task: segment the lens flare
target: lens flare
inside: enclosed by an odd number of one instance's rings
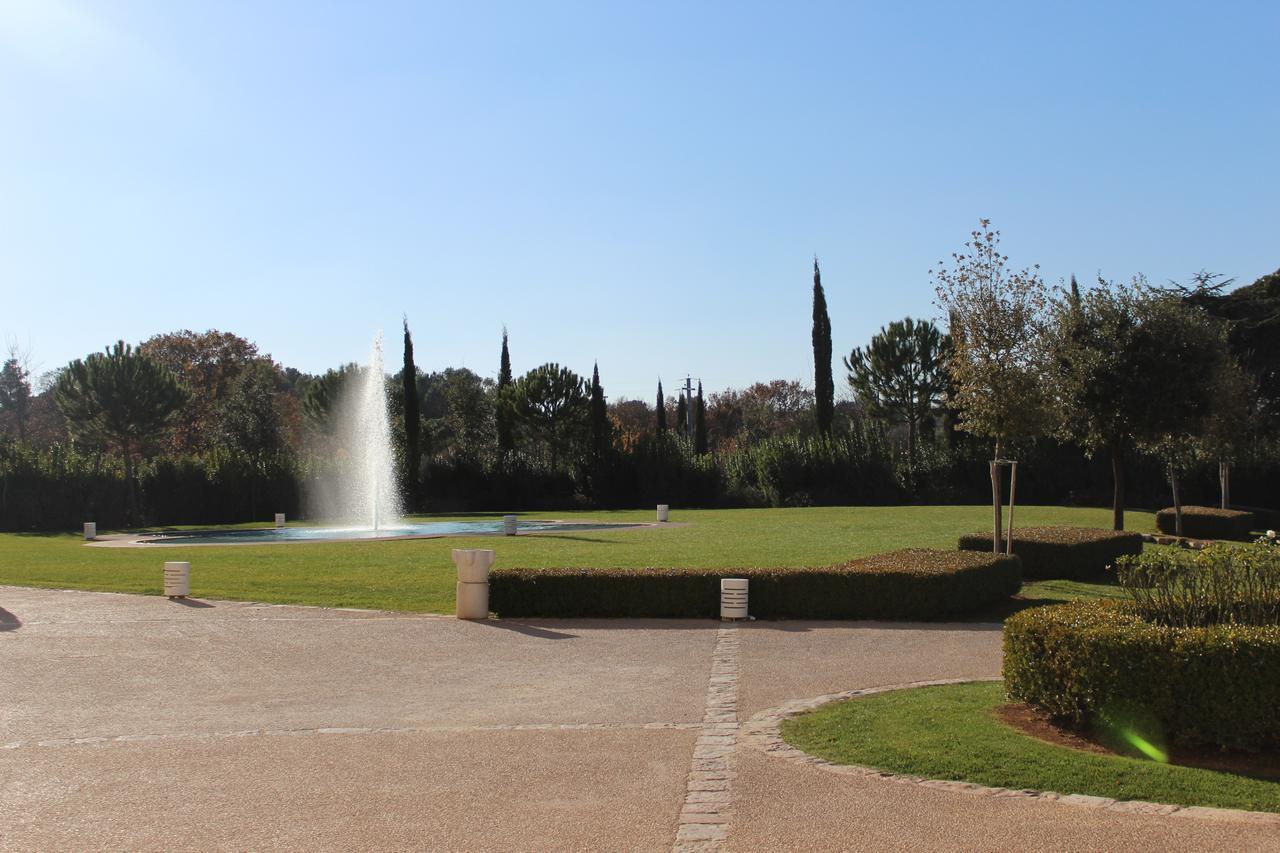
[[[1119,732],[1120,736],[1131,746],[1150,759],[1159,763],[1168,763],[1168,756],[1164,751],[1132,730],[1124,729]]]

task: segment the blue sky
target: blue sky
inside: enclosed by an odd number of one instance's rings
[[[21,344],[46,371],[122,337],[133,342],[173,328],[221,328],[249,337],[283,363],[312,371],[365,357],[374,330],[393,336],[407,313],[420,367],[464,366],[494,375],[502,325],[509,327],[516,371],[554,360],[587,374],[597,358],[609,397],[651,397],[659,374],[670,390],[687,370],[713,390],[777,377],[810,381],[810,263],[820,256],[831,314],[839,390],[845,386],[838,359],[894,318],[935,314],[927,269],[959,247],[980,216],[993,218],[1015,263],[1040,263],[1045,277],[1184,279],[1202,267],[1249,281],[1280,266],[1280,67],[1275,62],[1280,3],[539,3],[113,2],[109,0],[0,0],[0,336]]]

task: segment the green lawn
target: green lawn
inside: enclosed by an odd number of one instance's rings
[[[1002,683],[978,683],[897,691],[828,705],[782,724],[783,737],[797,748],[838,763],[862,765],[901,774],[972,782],[994,787],[1042,790],[1185,805],[1198,805],[1280,812],[1280,783],[1216,771],[1154,763],[1150,761],[1074,750],[1034,739],[997,720],[991,711],[1005,701]]]
[[[452,612],[455,575],[449,552],[456,547],[494,548],[499,566],[737,567],[829,564],[860,556],[908,547],[955,548],[957,536],[990,525],[989,506],[883,507],[671,511],[671,521],[690,525],[659,530],[605,531],[501,537],[460,537],[406,541],[145,548],[86,547],[78,534],[0,534],[0,584],[160,594],[162,562],[188,559],[192,564],[192,594],[197,597],[428,612]],[[1071,524],[1085,526],[1110,526],[1110,510],[1050,507],[1018,507],[1016,521],[1021,525]],[[1041,603],[1082,594],[1109,594],[1106,586],[1055,581],[1028,584],[1023,597]],[[653,510],[616,512],[530,513],[523,517],[610,521],[652,521]],[[1131,530],[1154,531],[1154,515],[1130,510],[1126,517]]]

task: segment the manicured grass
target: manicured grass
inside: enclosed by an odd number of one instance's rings
[[[0,584],[160,594],[162,563],[167,560],[192,561],[192,596],[272,602],[433,612],[453,611],[455,574],[449,552],[456,547],[496,549],[499,566],[643,567],[662,566],[717,568],[822,565],[907,547],[954,548],[958,536],[990,522],[989,506],[942,506],[672,511],[671,520],[690,525],[659,530],[601,531],[504,537],[462,537],[402,541],[145,548],[86,547],[78,534],[0,534]],[[1027,525],[1068,524],[1105,527],[1110,522],[1110,510],[1050,507],[1018,507],[1018,522]],[[609,521],[653,521],[653,510],[640,511],[527,514],[523,517]],[[1131,530],[1154,531],[1153,515],[1132,511],[1128,517]],[[1062,594],[1056,588],[1033,583],[1023,593],[1034,601]]]
[[[1150,761],[1082,751],[1050,744],[1022,733],[998,720],[992,711],[1005,701],[1002,683],[976,683],[897,691],[828,705],[782,724],[783,737],[797,748],[838,763],[868,766],[891,772],[937,779],[968,781],[994,787],[1042,790],[1136,800],[1280,812],[1280,783],[1216,771],[1154,763]]]

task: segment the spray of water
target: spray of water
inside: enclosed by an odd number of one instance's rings
[[[361,371],[349,384],[342,407],[345,421],[349,458],[339,487],[345,515],[357,526],[378,530],[401,525],[402,508],[396,477],[387,407],[386,380],[383,364],[382,335],[380,331],[374,338],[368,369]]]

